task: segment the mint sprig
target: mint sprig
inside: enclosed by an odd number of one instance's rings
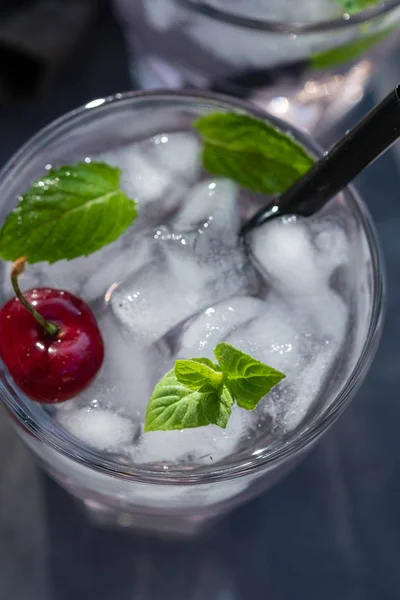
[[[355,60],[388,36],[395,30],[392,26],[376,33],[364,37],[344,45],[313,55],[310,60],[310,64],[312,68],[320,70],[338,66],[347,62]]]
[[[148,404],[145,420],[145,431],[186,429],[214,424],[222,428],[226,427],[235,401],[242,408],[253,411],[262,398],[286,376],[284,374],[268,366],[228,344],[220,342],[214,352],[217,360],[217,364],[205,358],[176,361],[175,368],[167,373],[156,386]]]
[[[375,5],[380,1],[378,0],[335,0],[338,4],[342,5],[346,13],[352,14],[355,13],[360,12],[369,8],[370,6]]]
[[[35,182],[32,186],[21,198],[17,206],[8,216],[0,232],[0,258],[13,261],[24,255],[29,263],[44,261],[51,263],[64,259],[70,259],[91,254],[106,245],[116,240],[131,224],[137,216],[136,203],[128,198],[120,187],[120,170],[103,163],[90,162],[50,170],[46,176]]]
[[[314,162],[301,145],[296,142],[289,134],[283,133],[266,122],[244,114],[228,113],[214,113],[197,119],[194,126],[204,140],[203,157],[203,167],[212,174],[225,176],[237,182],[243,187],[256,192],[269,194],[282,193],[310,169]]]

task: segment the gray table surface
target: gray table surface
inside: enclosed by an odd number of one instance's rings
[[[303,463],[280,485],[224,519],[209,535],[195,542],[162,542],[97,530],[87,523],[66,493],[40,472],[9,426],[4,411],[0,410],[0,600],[204,600],[321,600],[394,600],[400,598],[400,394],[400,317],[400,249],[399,154],[394,149],[359,178],[357,185],[375,218],[386,258],[389,287],[388,309],[384,335],[376,360],[356,400]],[[0,160],[1,164],[35,131],[64,112],[94,98],[130,88],[125,57],[119,31],[108,14],[94,25],[88,38],[76,52],[43,98],[28,105],[2,106],[0,110]],[[362,105],[332,135],[333,139],[396,83],[400,71],[394,59],[383,68]]]

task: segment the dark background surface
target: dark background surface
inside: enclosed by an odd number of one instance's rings
[[[400,396],[400,320],[397,313],[400,303],[400,221],[399,176],[400,155],[394,149],[360,177],[357,185],[375,218],[386,258],[389,288],[388,308],[383,340],[372,368],[356,400],[303,463],[279,486],[227,517],[207,536],[195,542],[163,542],[97,530],[88,524],[65,492],[42,475],[0,411],[0,600],[321,600],[394,600],[400,598]],[[93,24],[88,34],[40,98],[29,103],[17,102],[0,105],[0,164],[4,163],[21,144],[41,127],[65,112],[95,98],[131,88],[121,35],[110,14],[105,11]],[[381,70],[364,102],[332,135],[332,140],[396,84],[400,71],[395,59]]]

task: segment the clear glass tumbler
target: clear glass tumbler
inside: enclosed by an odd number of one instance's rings
[[[33,402],[21,393],[0,363],[0,396],[14,422],[16,430],[47,472],[82,504],[91,519],[102,525],[141,529],[159,534],[191,535],[210,525],[215,519],[271,486],[294,466],[339,416],[352,399],[364,378],[378,344],[382,325],[384,300],[384,271],[375,232],[366,208],[350,186],[331,202],[327,210],[340,213],[351,245],[347,277],[341,274],[336,282],[351,310],[351,317],[338,366],[324,386],[317,404],[294,430],[268,444],[261,430],[248,443],[220,462],[203,464],[194,468],[183,465],[164,470],[158,465],[137,465],[120,457],[94,450],[71,435],[58,424],[51,409]],[[314,156],[321,156],[321,150],[306,135],[255,107],[239,100],[202,92],[198,94],[166,91],[130,93],[95,101],[62,117],[37,134],[16,153],[0,173],[0,221],[31,183],[45,172],[46,165],[72,164],[83,157],[106,152],[117,145],[187,128],[200,116],[215,111],[240,111],[271,122],[279,129],[288,132]],[[2,262],[0,269],[4,282],[6,265]],[[6,300],[4,290],[0,295],[0,304]]]
[[[399,0],[381,2],[358,14],[347,14],[336,0],[303,0],[297,3],[287,0],[248,0],[244,2],[228,0],[114,0],[116,11],[124,30],[131,59],[131,71],[134,83],[143,89],[172,88],[201,88],[234,95],[255,102],[269,112],[313,133],[322,133],[361,100],[367,83],[376,66],[394,46],[399,38],[398,27],[400,16]]]

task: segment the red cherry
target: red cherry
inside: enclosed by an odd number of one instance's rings
[[[38,288],[24,293],[25,298],[56,332],[50,335],[18,298],[10,299],[0,311],[0,356],[11,375],[23,392],[31,398],[44,403],[55,403],[64,401],[78,394],[94,379],[102,364],[104,356],[104,347],[101,334],[92,311],[82,300],[66,291],[43,288]]]

